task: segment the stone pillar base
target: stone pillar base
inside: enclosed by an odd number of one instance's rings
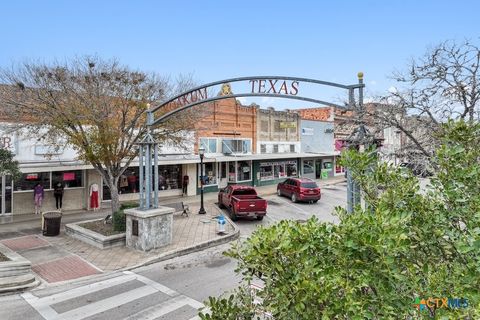
[[[173,217],[174,209],[165,206],[153,209],[145,210],[140,210],[137,208],[125,210],[126,220],[126,246],[138,250],[147,251],[165,246],[172,242]]]

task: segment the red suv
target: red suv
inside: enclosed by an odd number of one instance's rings
[[[321,191],[319,187],[316,182],[310,179],[306,178],[289,178],[282,182],[277,185],[277,194],[280,196],[284,195],[290,197],[293,202],[301,201],[316,202],[321,199]]]

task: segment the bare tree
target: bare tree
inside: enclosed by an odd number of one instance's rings
[[[398,83],[398,87],[393,89],[385,96],[376,99],[376,103],[356,111],[350,122],[368,119],[366,122],[372,133],[380,135],[382,130],[391,127],[396,129],[401,133],[402,145],[400,149],[395,150],[396,156],[406,161],[420,164],[431,163],[431,157],[438,144],[436,137],[442,127],[441,124],[449,119],[461,119],[472,122],[480,120],[480,75],[479,71],[480,59],[480,47],[468,41],[458,43],[451,41],[446,41],[428,50],[422,58],[412,60],[405,72],[394,71],[393,77]]]
[[[100,174],[111,191],[112,204],[112,213],[119,209],[118,179],[137,155],[136,143],[146,132],[146,111],[149,105],[159,103],[175,93],[180,92],[193,85],[190,77],[181,77],[174,82],[156,75],[134,70],[122,65],[116,60],[106,60],[96,57],[80,57],[63,63],[57,62],[50,64],[34,62],[26,62],[10,69],[0,70],[0,80],[5,85],[0,86],[0,99],[4,119],[15,119],[18,127],[26,127],[29,133],[40,137],[50,144],[55,145],[62,144],[60,137],[75,149],[79,158],[91,164]],[[185,131],[191,129],[201,113],[194,110],[182,112],[174,118],[162,124],[154,133],[159,142],[167,142],[181,145],[185,138]]]

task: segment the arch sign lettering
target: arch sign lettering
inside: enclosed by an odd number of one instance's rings
[[[343,108],[353,108],[358,105],[361,109],[363,105],[363,73],[359,72],[358,77],[358,83],[350,85],[341,84],[313,79],[283,76],[259,76],[234,78],[217,81],[193,88],[174,97],[157,106],[154,106],[147,111],[147,124],[149,128],[153,128],[179,112],[197,105],[224,99],[247,97],[268,97],[294,99],[318,104]],[[140,208],[144,210],[158,207],[158,144],[154,140],[149,131],[139,144]],[[348,104],[343,106],[312,97],[305,93],[312,91],[303,90],[306,86],[333,87],[344,90],[348,95]],[[352,190],[353,182],[349,178],[347,200],[350,212],[355,201]],[[356,103],[356,90],[358,94],[358,103]],[[152,167],[154,180],[152,182]],[[154,117],[156,112],[158,116]]]
[[[244,77],[227,79],[206,84],[182,93],[157,106],[155,106],[148,110],[148,125],[152,127],[161,123],[173,115],[181,111],[197,105],[228,98],[253,97],[268,97],[294,99],[324,105],[342,107],[340,108],[353,107],[355,103],[355,90],[358,90],[358,100],[360,104],[363,99],[363,74],[359,73],[358,78],[358,83],[351,85],[346,85],[318,80],[305,78],[282,76],[264,76]],[[348,94],[348,105],[344,106],[318,99],[313,97],[305,96],[302,90],[306,84],[313,86],[328,86],[346,90]],[[156,118],[154,113],[160,110],[168,110]],[[232,90],[232,86],[235,86],[235,90]]]

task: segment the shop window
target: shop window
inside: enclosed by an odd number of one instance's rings
[[[264,181],[267,180],[272,180],[274,177],[273,169],[273,165],[271,164],[262,164],[261,162],[260,167],[260,180]]]
[[[44,189],[51,189],[50,180],[50,172],[38,172],[36,173],[24,173],[19,179],[15,180],[14,186],[16,191],[29,190],[33,190],[36,184],[39,183],[43,186]]]
[[[139,168],[137,167],[128,167],[120,177],[118,183],[118,189],[120,194],[137,193],[139,189]],[[159,172],[159,179],[160,177],[160,170]],[[152,167],[152,172],[153,172],[153,168]]]
[[[216,171],[216,163],[211,162],[213,163],[204,163],[204,174],[203,179],[200,175],[198,180],[203,181],[204,186],[205,185],[215,185],[217,184]]]
[[[251,161],[238,161],[237,164],[237,182],[242,181],[246,181],[251,180]]]
[[[200,138],[200,145],[205,149],[205,153],[216,153],[217,151],[217,139],[215,138]]]
[[[314,164],[313,160],[304,160],[303,163],[303,174],[309,174],[314,173]]]
[[[58,171],[52,172],[52,185],[54,186],[60,183],[66,188],[83,187],[84,187],[83,180],[83,171],[81,170],[76,170],[72,171]]]
[[[283,163],[278,163],[274,165],[274,178],[282,178],[286,177],[285,168],[285,164]]]
[[[159,174],[159,190],[162,191],[162,190],[181,189],[182,187],[182,174],[181,165],[160,165],[158,170]],[[154,176],[152,173],[152,180]]]
[[[297,175],[297,163],[295,162],[287,162],[286,165],[286,173],[288,177],[296,177]]]

